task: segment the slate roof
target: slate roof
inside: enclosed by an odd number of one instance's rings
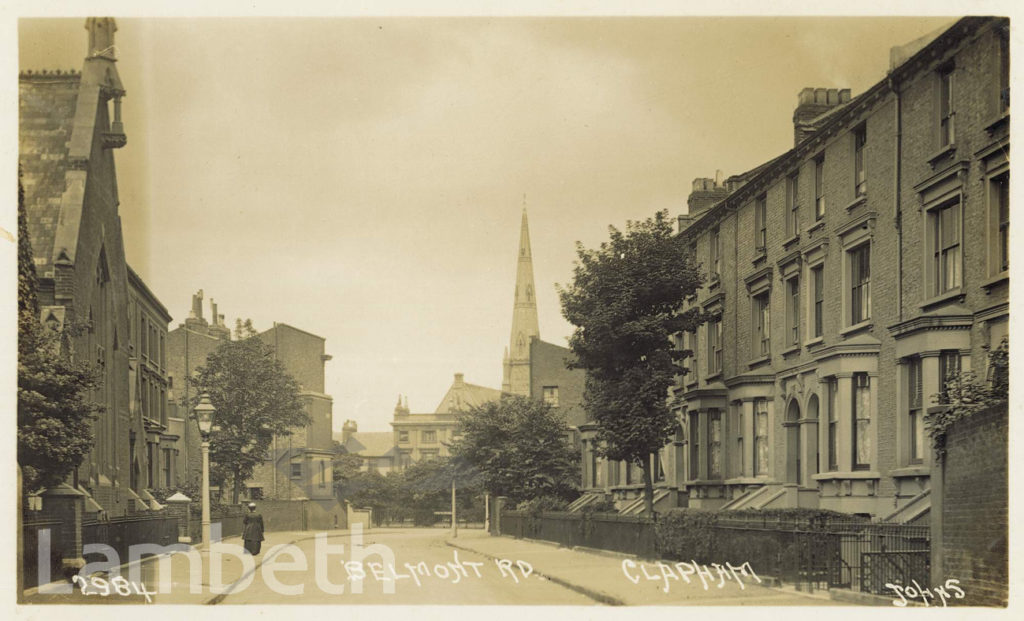
[[[81,79],[81,73],[24,73],[19,76],[19,160],[21,168],[29,235],[32,243],[37,271],[41,277],[51,277],[55,234],[59,218],[68,160],[68,145],[70,141]]]
[[[435,411],[436,414],[450,413],[454,410],[464,410],[490,402],[499,400],[503,394],[501,390],[486,387],[467,383],[453,384],[445,395]]]
[[[364,457],[384,457],[394,454],[395,449],[393,432],[355,432],[344,445],[349,454],[354,454]],[[333,434],[335,440],[341,441],[341,431]]]

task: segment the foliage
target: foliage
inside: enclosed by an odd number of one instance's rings
[[[947,432],[957,422],[969,417],[978,412],[1008,402],[1009,376],[1009,342],[1005,337],[998,348],[991,350],[988,357],[991,374],[991,381],[981,380],[972,370],[950,375],[944,383],[942,392],[932,397],[933,401],[944,407],[930,409],[925,418],[926,429],[931,438],[936,455],[941,459],[945,457]]]
[[[180,493],[186,496],[192,501],[194,506],[199,506],[201,503],[201,493],[202,491],[200,478],[197,474],[192,481],[169,487],[163,487],[149,490],[156,500],[162,504],[166,504],[166,499],[172,496],[176,493]],[[211,502],[219,502],[218,496],[211,493]]]
[[[189,412],[197,405],[202,394],[207,392],[216,411],[214,415],[215,430],[210,439],[211,484],[223,486],[230,479],[233,483],[232,503],[237,505],[241,482],[251,477],[255,466],[263,461],[274,436],[288,436],[294,428],[309,424],[309,418],[298,395],[299,387],[295,379],[287,373],[282,363],[275,358],[274,350],[257,335],[248,323],[249,330],[243,331],[241,340],[226,341],[207,357],[206,364],[187,380],[193,389],[191,400],[184,404]]]
[[[80,333],[80,328],[67,321],[62,332],[51,329],[40,322],[38,300],[36,296],[37,281],[27,223],[23,191],[19,178],[18,211],[18,379],[17,389],[18,461],[23,473],[23,497],[42,488],[59,484],[80,465],[92,446],[91,422],[104,408],[92,399],[92,392],[101,386],[101,376],[93,364],[74,360],[72,356],[71,339]]]
[[[840,521],[848,522],[854,519],[851,515],[827,510],[803,508],[755,509],[731,511],[713,511],[689,509],[674,509],[663,514],[655,524],[656,547],[662,557],[675,560],[742,564],[748,560],[761,570],[778,563],[790,563],[793,559],[784,558],[791,550],[786,534],[796,531],[827,533],[832,523]],[[723,528],[727,522],[731,527],[728,531]]]
[[[568,342],[577,359],[573,366],[587,371],[584,405],[589,415],[600,425],[597,435],[600,453],[609,459],[634,463],[643,470],[646,510],[653,513],[653,488],[649,456],[662,448],[672,437],[678,425],[665,397],[676,376],[687,373],[681,362],[693,352],[675,350],[671,338],[677,333],[694,330],[708,318],[698,307],[683,311],[684,301],[692,298],[705,279],[684,241],[674,233],[666,210],[642,222],[628,222],[625,233],[609,226],[610,240],[589,251],[577,242],[577,259],[572,285],[558,288],[564,317],[577,328]]]
[[[570,430],[564,421],[549,405],[537,400],[519,396],[503,396],[500,400],[475,407],[460,415],[459,424],[460,435],[451,446],[452,453],[477,469],[481,474],[483,487],[493,495],[506,496],[516,503],[546,496],[570,500],[577,497],[578,453],[569,441]]]
[[[377,525],[404,517],[404,508],[400,509],[399,475],[395,473],[390,473],[386,476],[374,471],[356,473],[345,480],[337,482],[336,490],[339,498],[350,503],[355,507],[372,509],[373,522]]]
[[[352,479],[359,475],[363,462],[363,458],[353,454],[342,453],[336,455],[332,461],[333,480],[336,486],[345,484]]]
[[[416,526],[430,526],[440,519],[438,513],[450,511],[452,480],[456,485],[456,511],[460,519],[483,520],[483,510],[478,498],[482,490],[479,474],[459,459],[441,458],[415,463],[401,472],[389,472],[386,476],[374,471],[360,471],[339,482],[336,489],[339,499],[350,502],[353,506],[372,508],[374,524],[401,523],[411,519]]]
[[[599,501],[586,504],[581,508],[581,512],[585,514],[618,513],[618,511],[614,502],[610,497],[605,497]]]
[[[519,502],[516,506],[514,510],[527,512],[530,516],[538,516],[543,513],[548,512],[562,512],[567,511],[570,502],[563,498],[548,496],[540,496]]]

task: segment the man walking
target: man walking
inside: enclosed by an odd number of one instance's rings
[[[264,539],[264,522],[261,514],[256,512],[256,506],[253,501],[248,504],[249,513],[244,516],[242,537],[244,541],[245,550],[252,555],[257,555],[260,553],[261,543]]]

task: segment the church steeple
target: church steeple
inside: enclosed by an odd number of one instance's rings
[[[509,348],[505,357],[503,390],[515,394],[528,396],[530,392],[530,343],[535,338],[539,338],[539,327],[528,224],[527,212],[524,205],[522,215],[512,322]]]

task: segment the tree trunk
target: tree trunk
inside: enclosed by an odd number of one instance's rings
[[[653,504],[653,486],[651,470],[651,460],[649,456],[641,465],[643,474],[644,492],[644,500],[645,514],[649,517],[653,517],[654,513]]]
[[[241,480],[240,477],[240,472],[236,469],[233,474],[233,483],[232,504],[236,505],[239,503],[240,489]]]

